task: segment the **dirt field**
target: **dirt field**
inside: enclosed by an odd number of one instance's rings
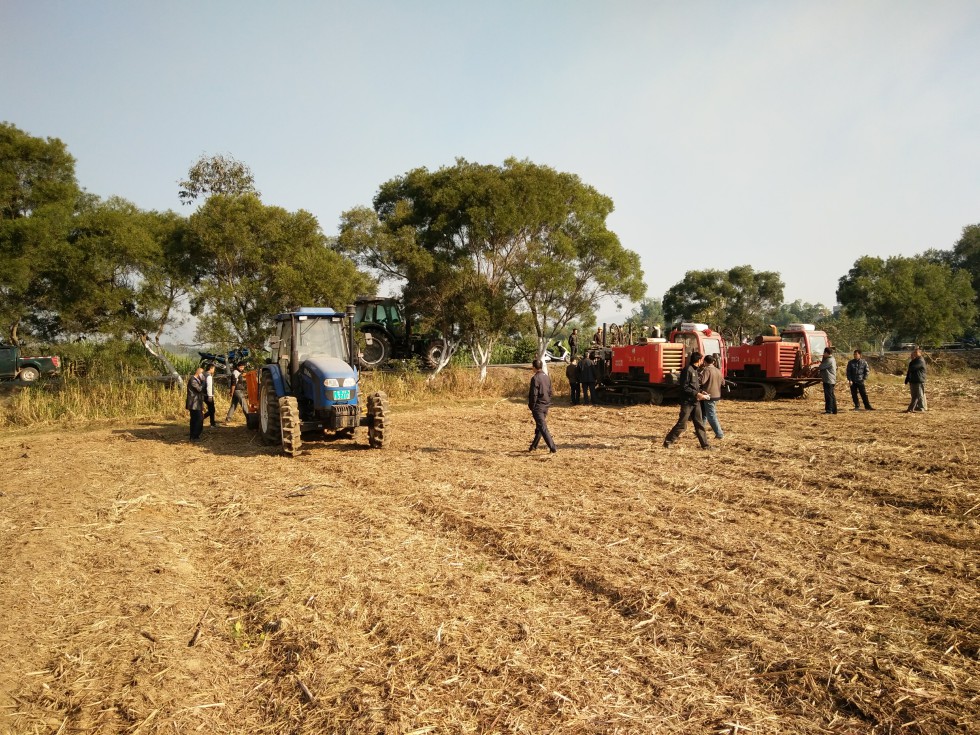
[[[931,381],[928,414],[905,415],[906,394],[897,378],[872,385],[876,413],[852,412],[842,389],[840,415],[824,416],[820,400],[720,404],[727,436],[715,453],[700,452],[691,432],[669,451],[659,445],[676,416],[676,407],[570,407],[560,398],[550,418],[560,453],[529,455],[530,414],[514,399],[395,409],[391,448],[369,451],[363,432],[356,443],[320,444],[293,460],[279,456],[238,423],[208,431],[205,443],[188,445],[184,424],[0,432],[0,733],[355,733],[359,734],[570,733],[980,733],[980,470],[975,379]]]

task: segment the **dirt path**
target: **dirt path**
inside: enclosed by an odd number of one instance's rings
[[[675,407],[554,407],[550,423],[561,451],[530,455],[527,408],[507,399],[396,411],[394,445],[383,451],[368,450],[365,442],[318,445],[291,461],[262,445],[240,424],[212,430],[201,445],[186,444],[184,426],[148,425],[0,435],[0,651],[0,733],[734,733],[968,733],[980,731],[980,549],[980,473],[970,387],[951,381],[934,389],[929,414],[907,416],[900,385],[879,384],[871,396],[879,411],[822,416],[818,402],[724,403],[719,414],[729,434],[715,453],[699,452],[692,434],[667,452],[658,445],[677,414]]]

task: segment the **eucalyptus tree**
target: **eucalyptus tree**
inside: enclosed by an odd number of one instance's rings
[[[770,271],[756,271],[749,265],[735,267],[726,271],[718,270],[688,271],[681,281],[670,288],[664,296],[663,305],[666,318],[671,322],[686,319],[707,323],[721,331],[729,341],[739,339],[745,334],[760,331],[782,302],[784,285],[778,273]]]
[[[965,269],[956,269],[924,256],[879,258],[863,255],[846,274],[839,279],[837,300],[848,315],[864,317],[881,349],[890,336],[900,336],[926,343],[942,343],[959,336],[977,318],[976,294],[972,286],[970,275]]]
[[[197,334],[200,339],[217,343],[237,343],[256,348],[262,345],[270,331],[276,314],[304,304],[322,304],[341,309],[361,293],[373,290],[376,285],[368,275],[358,270],[352,261],[332,248],[313,215],[305,211],[289,212],[282,208],[263,205],[257,196],[249,194],[235,196],[214,194],[188,220],[186,242],[191,253],[195,284],[191,297],[191,310],[198,318]]]

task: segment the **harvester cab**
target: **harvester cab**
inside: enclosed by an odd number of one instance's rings
[[[727,364],[727,353],[725,341],[720,333],[712,330],[705,323],[683,322],[671,330],[669,342],[683,344],[685,348],[685,362],[693,352],[697,352],[704,356],[714,356],[715,364],[725,375]]]
[[[271,343],[272,356],[254,375],[247,378],[250,412],[247,421],[250,428],[258,428],[267,441],[280,443],[286,455],[293,456],[300,450],[304,435],[308,438],[353,438],[357,427],[367,426],[369,446],[382,448],[386,442],[387,396],[379,392],[367,397],[364,416],[359,402],[354,335],[354,309],[350,306],[346,314],[329,308],[304,307],[275,317],[276,331]]]
[[[799,363],[798,368],[802,374],[809,374],[818,368],[825,348],[831,345],[825,332],[817,330],[813,324],[791,323],[781,332],[780,337],[783,342],[793,342],[799,344]]]

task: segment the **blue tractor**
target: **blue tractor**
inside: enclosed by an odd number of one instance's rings
[[[386,425],[388,405],[386,393],[376,392],[367,397],[363,414],[359,403],[357,361],[354,339],[354,307],[349,307],[346,314],[329,308],[303,307],[275,317],[276,331],[270,343],[272,355],[256,372],[247,376],[249,407],[248,426],[259,430],[267,441],[281,444],[284,453],[292,457],[299,452],[304,438],[354,438],[357,427],[366,427],[369,446],[382,449],[387,443]]]

